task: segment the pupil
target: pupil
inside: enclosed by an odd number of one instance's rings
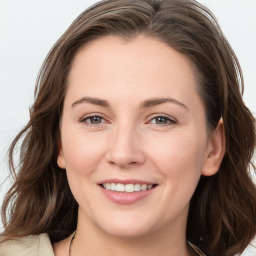
[[[162,117],[158,117],[157,119],[157,123],[166,123],[166,118]]]
[[[91,118],[91,123],[92,123],[96,124],[101,122],[101,118],[96,116],[95,116]]]

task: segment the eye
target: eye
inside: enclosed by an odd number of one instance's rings
[[[89,125],[97,125],[102,123],[106,123],[106,120],[102,117],[97,115],[93,115],[91,116],[85,117],[80,121]]]
[[[165,125],[174,124],[178,122],[174,119],[168,116],[163,115],[160,115],[156,116],[150,120],[150,123],[158,125]]]

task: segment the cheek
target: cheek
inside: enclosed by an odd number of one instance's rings
[[[90,134],[85,136],[84,132],[73,132],[71,137],[66,136],[62,141],[63,145],[63,154],[65,159],[66,167],[67,172],[77,173],[75,174],[82,175],[87,174],[93,171],[98,163],[100,162],[103,157],[106,145],[103,140],[97,139],[97,136]]]
[[[204,162],[205,143],[205,139],[201,139],[194,133],[178,133],[174,134],[174,133],[164,137],[152,140],[151,146],[146,147],[150,149],[149,154],[160,171],[167,177],[169,176],[173,178],[190,174],[192,176],[196,174],[196,176],[200,176],[202,167]]]

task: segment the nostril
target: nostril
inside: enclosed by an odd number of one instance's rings
[[[134,161],[135,162],[130,162],[129,165],[136,165],[138,163]]]
[[[122,159],[116,159],[116,161],[111,160],[110,162],[109,160],[109,164],[113,166],[117,166],[115,165],[122,167],[126,168],[124,167],[127,166],[125,167],[131,166],[135,166],[139,164],[138,162],[134,161],[128,162],[130,161],[126,161]]]

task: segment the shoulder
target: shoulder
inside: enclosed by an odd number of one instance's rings
[[[50,256],[54,256],[53,250],[49,237],[46,233],[43,233],[43,234],[24,237],[13,240],[6,241],[2,242],[0,240],[0,256],[43,256],[45,255]]]

